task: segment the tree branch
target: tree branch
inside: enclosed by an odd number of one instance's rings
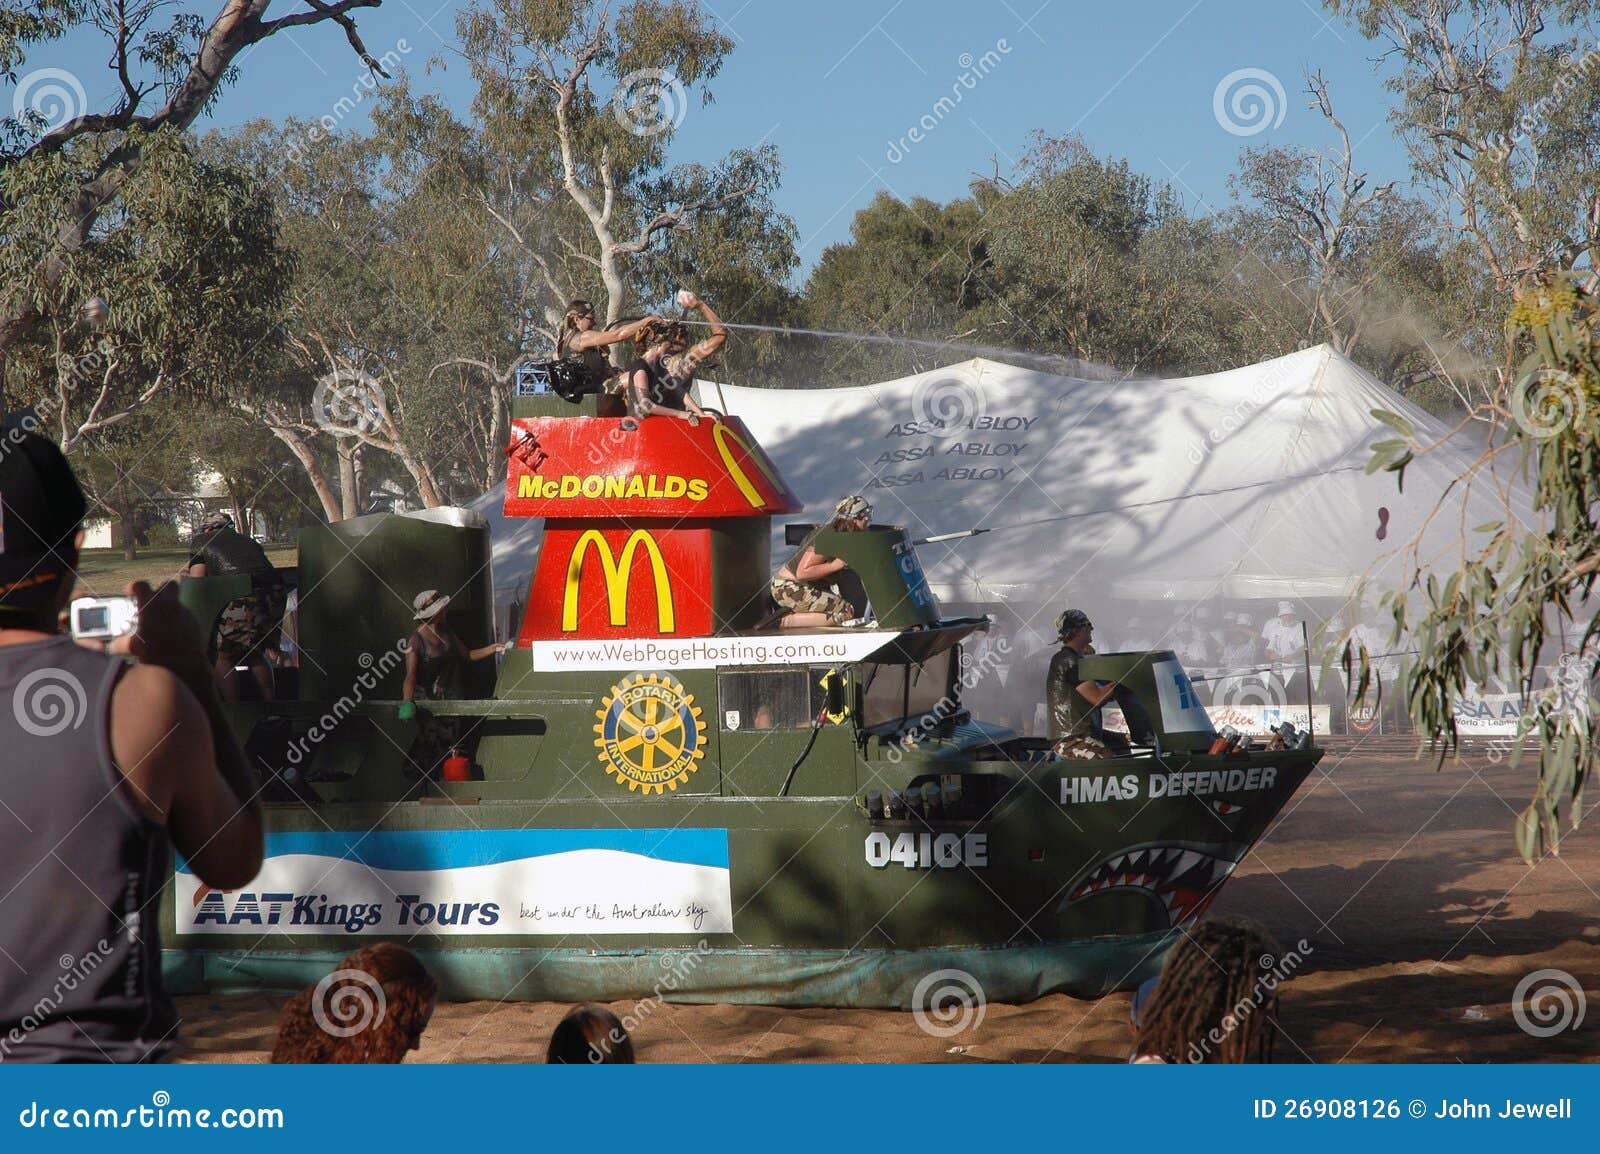
[[[634,238],[628,241],[614,243],[611,247],[611,252],[637,254],[646,248],[655,234],[664,230],[680,226],[690,215],[734,203],[753,192],[757,182],[751,181],[745,185],[720,196],[704,198],[684,204],[677,209],[662,211],[645,224]]]
[[[284,27],[307,25],[333,20],[344,24],[353,45],[370,61],[347,13],[355,8],[378,7],[383,0],[339,0],[332,4],[309,0],[314,9],[265,23],[261,18],[273,0],[224,0],[222,8],[202,37],[187,73],[173,88],[163,106],[147,117],[136,116],[128,104],[111,115],[93,114],[75,118],[46,135],[7,164],[54,152],[76,136],[139,127],[153,132],[162,128],[187,129],[212,99],[238,54]],[[65,274],[66,258],[86,244],[104,210],[114,201],[129,178],[137,171],[141,153],[138,144],[124,140],[103,159],[92,178],[78,188],[71,213],[58,227],[55,246],[41,261],[36,274],[41,288],[54,288]],[[19,341],[40,318],[32,297],[14,302],[0,319],[0,356]]]
[[[373,71],[388,79],[390,75],[370,53],[362,41],[353,18],[348,14],[351,9],[378,6],[382,0],[338,0],[333,4],[326,4],[319,0],[304,0],[314,11],[307,13],[298,13],[268,22],[263,22],[251,42],[267,37],[286,27],[309,25],[331,19],[344,29],[348,42],[361,60]]]

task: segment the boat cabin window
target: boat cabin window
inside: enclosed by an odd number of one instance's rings
[[[955,662],[960,652],[960,646],[954,646],[919,663],[886,664],[863,664],[860,668],[864,687],[861,726],[867,728],[903,721],[911,724],[926,716],[932,716],[940,720],[954,715],[960,708],[952,683]]]
[[[808,728],[821,707],[825,692],[818,683],[823,671],[810,672],[804,669],[756,670],[722,672],[717,679],[722,728],[726,731]]]

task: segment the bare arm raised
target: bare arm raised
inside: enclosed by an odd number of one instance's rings
[[[710,335],[690,348],[685,355],[691,368],[710,358],[723,346],[727,338],[727,331],[712,307],[696,295],[685,290],[682,300],[685,308],[694,308],[699,311],[712,328]]]
[[[118,682],[111,704],[111,752],[141,811],[167,828],[176,849],[205,884],[230,889],[247,884],[261,868],[263,836],[256,775],[221,711],[213,677],[193,619],[178,602],[174,585],[154,594],[146,583],[136,582],[128,588],[140,607],[137,633],[117,641],[112,648],[139,661]]]

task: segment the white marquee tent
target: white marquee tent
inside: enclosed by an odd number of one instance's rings
[[[1371,410],[1386,409],[1411,420],[1424,443],[1442,439],[1448,428],[1326,345],[1236,370],[1190,378],[1086,381],[979,359],[873,386],[792,391],[700,384],[701,402],[740,416],[807,507],[795,520],[823,519],[840,496],[861,491],[874,503],[876,520],[904,524],[917,538],[975,528],[992,531],[920,548],[931,585],[942,599],[963,603],[1037,605],[1073,601],[1106,608],[1117,600],[1200,602],[1347,597],[1364,575],[1392,582],[1405,568],[1400,553],[1424,527],[1422,557],[1450,569],[1477,525],[1505,519],[1507,508],[1486,479],[1467,490],[1453,482],[1478,455],[1466,433],[1412,463],[1399,493],[1393,473],[1364,474],[1372,443],[1389,433]],[[525,596],[540,525],[500,517],[498,490],[475,503],[493,525],[497,601]],[[785,554],[781,525],[774,525],[774,564]],[[1527,497],[1513,493],[1512,507],[1526,520]]]

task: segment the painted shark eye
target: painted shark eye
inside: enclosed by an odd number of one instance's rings
[[[1223,816],[1228,816],[1242,812],[1245,807],[1241,805],[1220,800],[1211,800],[1207,803],[1216,814]]]

